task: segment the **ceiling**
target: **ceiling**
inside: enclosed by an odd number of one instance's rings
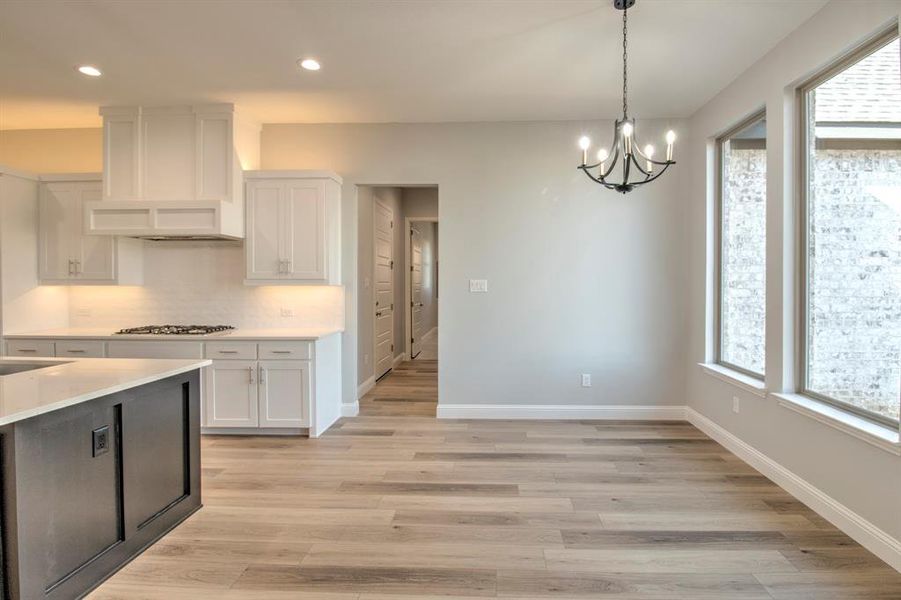
[[[4,0],[0,5],[0,129],[99,127],[98,105],[232,102],[257,122],[410,122],[562,120],[616,117],[621,110],[621,13],[613,9],[610,0],[338,0],[106,1]],[[824,0],[640,0],[630,12],[630,113],[643,117],[687,117],[825,4]],[[298,70],[295,60],[308,55],[321,60],[321,72]],[[105,75],[90,79],[74,71],[75,64],[97,64]]]

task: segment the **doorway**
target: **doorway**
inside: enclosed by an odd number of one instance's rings
[[[408,242],[406,250],[410,266],[407,274],[405,286],[407,301],[405,305],[405,322],[407,335],[410,345],[410,360],[438,360],[438,226],[438,219],[430,217],[406,217],[405,222]]]
[[[358,185],[359,242],[358,247],[358,319],[359,327],[357,395],[361,414],[436,415],[437,401],[438,186],[376,186]]]

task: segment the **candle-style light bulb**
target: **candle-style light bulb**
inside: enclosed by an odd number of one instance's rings
[[[647,145],[644,150],[644,154],[647,159],[647,170],[649,173],[653,171],[653,164],[651,160],[654,154],[654,147],[651,145]]]
[[[674,143],[676,139],[676,135],[674,131],[670,130],[666,133],[667,150],[666,151],[666,162],[672,161],[673,155],[673,151]]]
[[[582,165],[587,164],[587,151],[591,144],[590,140],[587,136],[583,136],[579,139],[578,144],[582,151]]]
[[[632,136],[634,129],[632,123],[627,121],[623,124],[621,129],[623,137],[623,150],[625,155],[632,155]]]
[[[605,163],[609,156],[608,151],[604,148],[600,148],[597,153],[597,158],[599,165],[599,170],[602,176],[605,170]]]

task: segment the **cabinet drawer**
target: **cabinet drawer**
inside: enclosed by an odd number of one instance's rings
[[[105,342],[96,340],[60,340],[55,343],[56,347],[56,356],[63,357],[69,356],[74,357],[97,358],[101,358],[105,357]]]
[[[51,357],[55,356],[55,346],[53,341],[41,340],[9,340],[7,343],[7,354],[10,356],[26,356]]]
[[[110,341],[108,345],[108,357],[113,358],[138,358],[161,359],[187,359],[202,358],[203,354],[202,344],[198,342],[139,341]]]
[[[257,344],[253,342],[206,342],[205,354],[206,358],[220,360],[238,359],[247,360],[252,360],[257,358]]]
[[[259,358],[272,360],[287,359],[309,359],[313,357],[312,342],[274,342],[263,342],[259,344]]]

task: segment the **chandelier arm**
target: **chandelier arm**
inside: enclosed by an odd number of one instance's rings
[[[605,179],[611,174],[619,160],[620,156],[620,151],[618,146],[614,143],[614,153],[611,160],[610,165],[600,178]]]
[[[592,180],[597,183],[603,185],[607,189],[613,190],[616,189],[615,184],[607,183],[604,179],[596,177],[589,172],[589,166],[582,166],[576,167],[581,170]]]
[[[633,153],[637,152],[638,155],[643,159],[655,165],[659,165],[661,166],[669,164],[674,164],[675,161],[661,161],[653,159],[645,155],[641,150],[641,146],[633,136]]]
[[[676,164],[673,162],[669,163],[655,175],[649,178],[642,181],[633,182],[629,185],[638,186],[643,185],[652,182],[657,179],[664,174],[671,164]]]

